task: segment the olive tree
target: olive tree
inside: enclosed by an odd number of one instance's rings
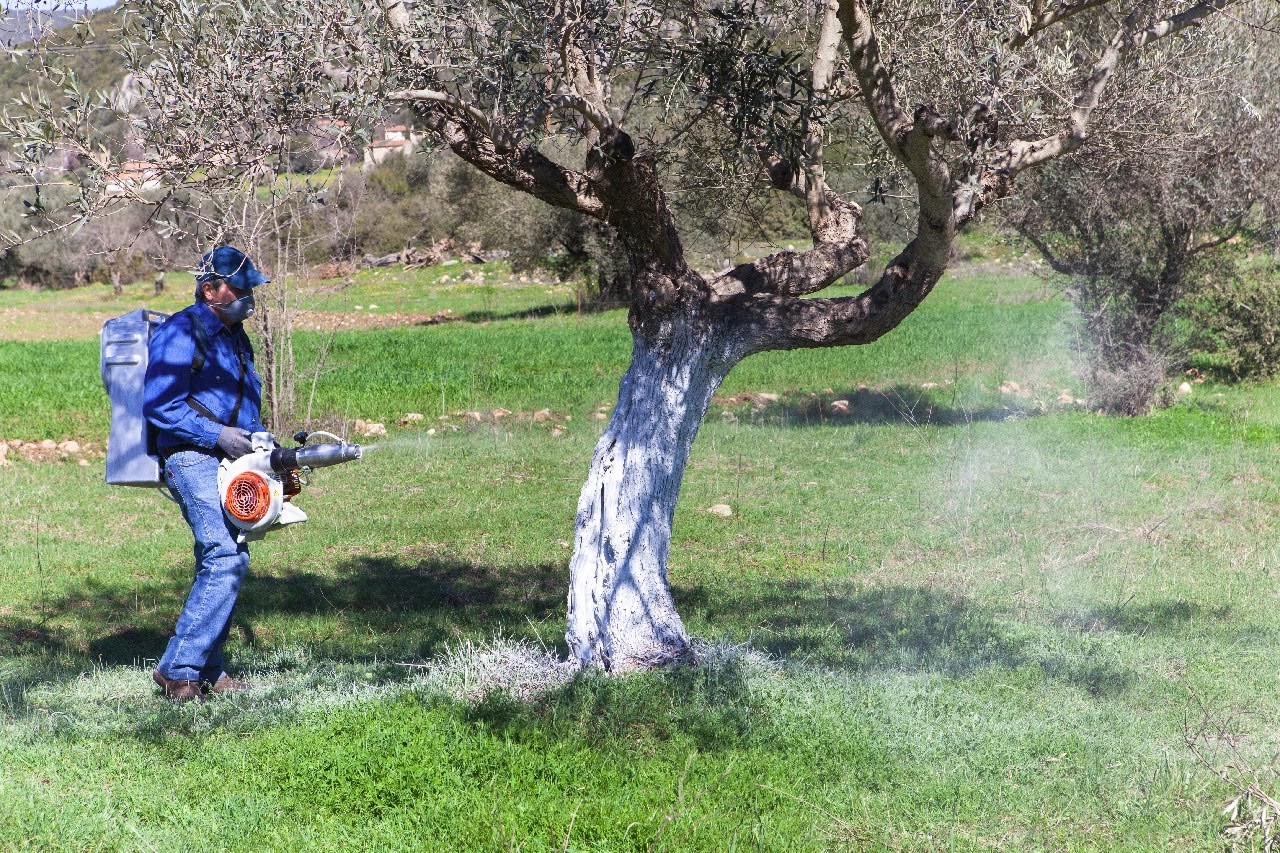
[[[385,0],[243,2],[139,0],[125,8],[126,58],[138,83],[133,123],[173,185],[229,186],[273,169],[279,145],[319,118],[343,118],[359,133],[388,111],[411,109],[419,126],[480,172],[550,204],[601,221],[614,231],[632,273],[629,316],[633,352],[610,420],[597,443],[578,505],[568,601],[567,641],[577,662],[619,672],[686,659],[691,646],[666,578],[673,514],[690,450],[715,391],[735,364],[758,352],[866,344],[891,331],[927,297],[947,268],[958,229],[1014,190],[1022,172],[1074,152],[1088,139],[1124,131],[1125,117],[1108,110],[1108,89],[1116,79],[1144,73],[1136,58],[1165,44],[1213,38],[1212,22],[1233,0],[998,0],[772,2],[768,0],[461,0],[447,4]],[[717,190],[791,195],[802,202],[813,244],[708,274],[691,266],[669,201],[675,193],[716,203]],[[911,197],[915,216],[911,239],[856,297],[824,298],[818,294],[869,259],[853,189],[840,182],[860,173]],[[87,142],[96,111],[116,109],[108,100],[86,97],[67,81],[67,97],[8,116],[11,130],[29,140],[70,139],[99,170],[111,169],[109,149]],[[90,187],[79,215],[95,207]]]
[[[1270,177],[1280,172],[1280,106],[1274,101],[1280,66],[1280,47],[1273,30],[1280,6],[1269,2],[1245,4],[1218,39],[1159,57],[1160,73],[1138,86],[1120,86],[1116,101],[1129,117],[1130,132],[1123,145],[1109,140],[1088,141],[1079,157],[1049,164],[1026,181],[1027,192],[1010,206],[1010,220],[1066,282],[1067,293],[1083,319],[1086,378],[1092,404],[1105,411],[1128,415],[1146,413],[1168,371],[1177,366],[1186,346],[1173,321],[1191,310],[1187,298],[1230,291],[1235,270],[1223,257],[1233,237],[1280,220],[1280,184]]]

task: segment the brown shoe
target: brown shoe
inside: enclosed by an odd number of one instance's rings
[[[246,692],[253,689],[253,685],[248,682],[232,678],[229,674],[223,673],[217,680],[217,681],[208,687],[209,692],[216,694]]]
[[[177,704],[185,703],[191,701],[204,702],[205,694],[199,682],[195,680],[170,679],[164,675],[157,669],[153,674],[153,680],[162,690],[166,698]]]

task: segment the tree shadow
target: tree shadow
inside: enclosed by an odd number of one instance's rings
[[[261,575],[251,570],[238,601],[232,628],[245,640],[253,643],[263,623],[283,616],[315,625],[308,647],[339,660],[361,660],[395,654],[428,658],[461,636],[490,634],[497,630],[521,629],[562,614],[568,575],[563,564],[547,563],[497,567],[438,557],[407,561],[389,557],[364,557],[339,564],[332,572],[292,571]],[[159,657],[190,585],[176,576],[123,586],[88,580],[45,602],[35,612],[0,616],[0,657],[15,657],[42,653],[87,656],[96,664],[125,665]]]
[[[1207,609],[1185,601],[1118,607],[1033,627],[955,592],[908,585],[867,587],[863,581],[775,580],[730,586],[676,585],[675,596],[690,625],[705,635],[746,637],[756,648],[785,659],[851,673],[926,672],[961,678],[986,668],[1038,667],[1045,677],[1074,685],[1093,695],[1116,695],[1128,689],[1137,675],[1123,660],[1080,640],[1083,618],[1088,630],[1138,634],[1178,630],[1195,621],[1229,619],[1230,608]],[[291,571],[251,576],[242,592],[233,627],[245,644],[268,650],[276,646],[305,646],[313,657],[336,662],[373,665],[385,680],[407,677],[408,669],[377,668],[377,662],[430,660],[461,639],[486,639],[496,634],[534,638],[567,657],[562,634],[568,570],[561,562],[494,566],[432,555],[422,559],[363,557],[343,562],[329,572]],[[176,575],[129,587],[87,581],[29,612],[0,615],[0,658],[25,664],[7,667],[0,688],[31,683],[31,671],[56,680],[70,680],[90,665],[133,665],[156,659],[162,651],[188,586]]]
[[[554,316],[572,314],[599,313],[584,305],[580,305],[574,302],[556,303],[509,311],[484,310],[486,309],[468,311],[458,316],[462,322],[481,323],[505,320],[538,319]]]
[[[735,416],[789,426],[800,427],[852,424],[906,424],[914,426],[955,426],[969,423],[1020,420],[1044,414],[1044,409],[1015,398],[1007,398],[1004,402],[976,407],[968,407],[941,401],[942,394],[910,385],[900,384],[882,389],[858,388],[822,395],[810,394],[797,399],[770,400],[752,393],[739,394],[717,401]]]
[[[751,633],[751,645],[784,658],[805,661],[824,668],[870,674],[880,672],[928,672],[963,678],[985,668],[1012,669],[1037,666],[1047,678],[1065,682],[1096,696],[1117,695],[1127,690],[1137,675],[1120,660],[1099,659],[1096,651],[1070,642],[1037,643],[1026,626],[964,596],[927,587],[898,585],[866,589],[852,582],[781,581],[768,583],[735,596],[698,587],[676,596],[701,617],[717,624],[729,618],[759,626]]]
[[[1227,622],[1231,617],[1234,609],[1229,605],[1208,607],[1182,599],[1136,604],[1124,603],[1078,612],[1060,614],[1054,621],[1058,627],[1084,632],[1118,632],[1141,636],[1178,634],[1197,624]]]

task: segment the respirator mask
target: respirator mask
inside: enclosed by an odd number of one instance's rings
[[[253,293],[247,295],[226,303],[211,303],[218,307],[223,317],[231,323],[240,323],[252,316],[255,311],[255,301]]]

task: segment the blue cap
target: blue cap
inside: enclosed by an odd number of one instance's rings
[[[234,289],[245,290],[267,283],[272,280],[260,272],[243,252],[231,246],[224,245],[204,254],[196,271],[197,282],[201,283],[215,277],[226,279]]]

